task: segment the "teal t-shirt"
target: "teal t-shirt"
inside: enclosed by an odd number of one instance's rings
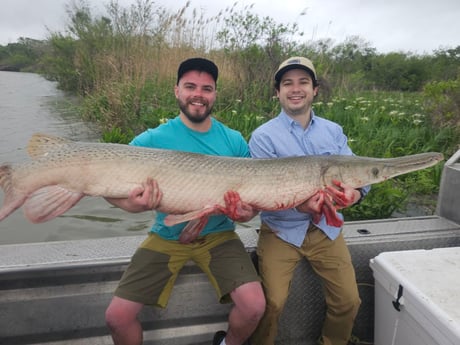
[[[155,128],[149,129],[135,137],[129,145],[155,148],[166,149],[190,152],[213,155],[239,157],[250,157],[247,143],[238,131],[231,129],[215,119],[211,118],[212,124],[210,130],[206,132],[197,132],[185,126],[179,116],[178,116]],[[164,220],[167,214],[161,212],[157,212],[156,221],[152,226],[151,231],[156,233],[163,238],[170,240],[178,240],[181,232],[187,223],[178,224],[169,228],[164,224]],[[201,235],[222,231],[234,230],[235,226],[232,220],[223,215],[209,216],[209,220],[202,232]]]

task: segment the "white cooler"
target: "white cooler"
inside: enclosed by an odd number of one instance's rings
[[[375,312],[374,345],[460,345],[460,247],[452,247],[427,250],[413,250],[382,253],[369,261],[375,280]]]

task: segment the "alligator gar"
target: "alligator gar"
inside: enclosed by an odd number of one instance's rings
[[[228,191],[236,191],[242,200],[258,210],[281,210],[295,207],[336,180],[357,188],[381,182],[390,178],[435,165],[443,159],[443,154],[432,152],[387,159],[352,156],[311,156],[265,159],[258,159],[214,156],[170,150],[135,147],[131,145],[78,142],[42,134],[35,134],[28,143],[28,152],[32,159],[21,163],[0,165],[0,185],[5,194],[4,202],[0,210],[0,221],[22,206],[27,219],[34,223],[48,221],[66,212],[85,196],[94,196],[110,198],[126,198],[132,189],[142,186],[149,177],[156,180],[163,194],[158,210],[170,214],[166,219],[166,224],[171,225],[200,218],[226,209],[223,195]]]

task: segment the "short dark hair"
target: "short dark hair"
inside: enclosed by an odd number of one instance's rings
[[[191,58],[186,60],[181,63],[178,69],[177,76],[177,84],[178,84],[183,75],[187,72],[192,71],[196,71],[205,72],[211,75],[216,83],[218,78],[218,68],[215,63],[207,59],[201,58]]]

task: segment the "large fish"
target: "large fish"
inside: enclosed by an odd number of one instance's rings
[[[260,210],[281,210],[297,206],[326,186],[337,180],[357,188],[377,183],[399,175],[433,166],[444,158],[441,153],[424,153],[396,158],[383,159],[352,156],[312,156],[266,159],[257,159],[213,156],[166,150],[135,147],[127,145],[79,142],[71,141],[59,137],[37,134],[30,139],[28,151],[33,160],[17,164],[4,164],[0,166],[0,184],[5,194],[4,202],[0,212],[0,221],[23,205],[26,218],[35,223],[48,221],[66,212],[84,196],[96,196],[114,198],[126,198],[133,188],[141,186],[149,177],[156,180],[163,194],[158,210],[170,214],[165,221],[167,226],[196,219],[212,214],[225,212],[224,194],[228,191],[237,192],[241,200]]]

